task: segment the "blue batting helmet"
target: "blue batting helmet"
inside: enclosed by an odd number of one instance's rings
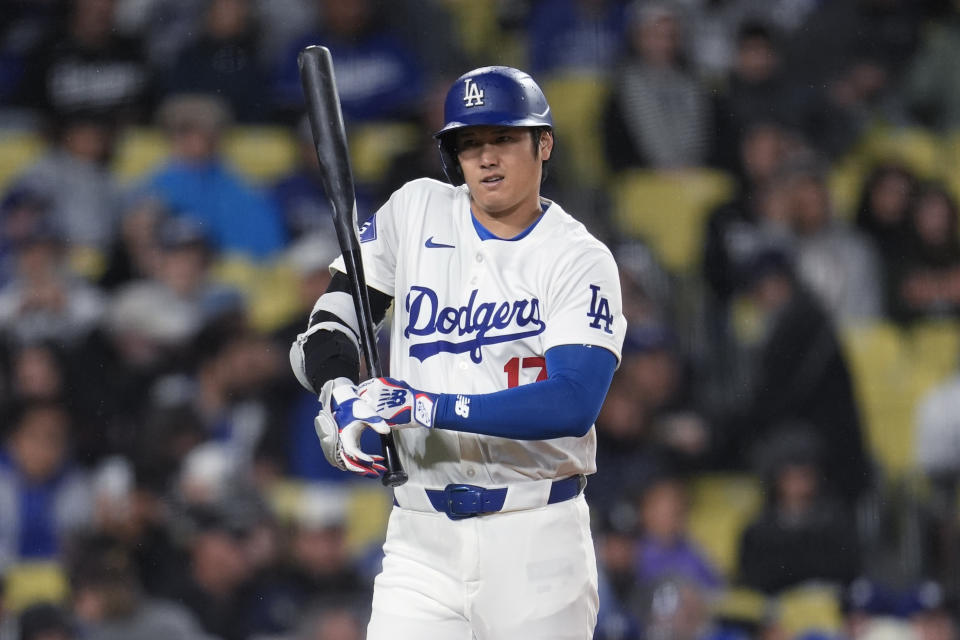
[[[541,89],[527,73],[514,68],[503,66],[489,66],[476,69],[461,76],[448,91],[444,107],[444,127],[434,134],[438,140],[444,171],[452,184],[459,185],[465,183],[457,159],[453,133],[460,128],[478,125],[496,125],[516,127],[541,127],[552,128],[553,122],[549,105]]]

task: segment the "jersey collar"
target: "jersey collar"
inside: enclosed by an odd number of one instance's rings
[[[529,235],[544,217],[542,214],[545,214],[551,203],[545,199],[540,199],[541,215],[519,234],[511,238],[502,238],[495,235],[483,226],[477,219],[473,213],[472,208],[470,209],[472,223],[479,237],[482,241],[491,240],[496,240],[512,242],[520,240]]]

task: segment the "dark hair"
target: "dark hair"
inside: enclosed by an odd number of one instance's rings
[[[33,640],[48,634],[59,632],[74,637],[74,625],[68,613],[61,607],[49,602],[42,602],[28,607],[22,611],[19,617],[19,628],[21,640]]]
[[[773,29],[765,22],[755,19],[750,19],[745,21],[739,26],[736,36],[736,42],[737,46],[742,46],[745,41],[753,39],[762,39],[768,42],[772,47],[776,45],[775,37]]]

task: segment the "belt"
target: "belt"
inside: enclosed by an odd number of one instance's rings
[[[548,490],[533,492],[525,492],[520,489],[521,485],[511,487],[489,488],[466,484],[451,484],[442,489],[423,489],[432,509],[446,514],[452,521],[487,514],[508,510],[532,509],[569,500],[579,495],[586,486],[586,477],[581,474],[551,482]],[[412,505],[404,505],[405,500],[397,500],[398,506],[410,508]],[[511,492],[520,496],[515,495],[508,501]]]

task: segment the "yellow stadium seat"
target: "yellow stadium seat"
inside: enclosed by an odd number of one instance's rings
[[[382,542],[385,536],[387,522],[392,505],[392,498],[390,493],[372,483],[367,483],[363,485],[357,484],[351,488],[347,511],[348,532],[347,539],[348,548],[355,553],[361,553],[372,544]]]
[[[907,336],[912,362],[934,381],[942,381],[956,372],[960,363],[960,323],[953,320],[932,320],[919,323],[909,329]]]
[[[211,280],[235,287],[245,295],[251,325],[262,331],[269,331],[279,328],[299,310],[298,276],[291,266],[280,260],[270,263],[257,263],[238,255],[225,254],[217,259],[211,269]]]
[[[956,167],[960,166],[960,131],[948,135],[943,142],[944,154],[943,161],[945,176],[944,174],[943,179],[955,199],[960,200],[960,171],[956,171]]]
[[[162,164],[168,157],[170,153],[170,144],[160,129],[148,127],[138,127],[127,130],[119,140],[113,164],[114,173],[118,180],[124,183],[132,183],[143,178]]]
[[[869,448],[884,470],[897,477],[910,470],[913,464],[913,412],[920,395],[914,379],[917,369],[913,362],[907,340],[900,329],[888,322],[846,328],[841,336],[860,406]]]
[[[353,174],[356,181],[360,183],[376,184],[384,178],[391,161],[399,154],[414,148],[420,143],[420,136],[428,135],[415,126],[400,122],[374,122],[353,127],[348,133],[348,138]]]
[[[688,485],[690,504],[688,528],[692,539],[707,555],[717,568],[729,579],[736,571],[739,540],[744,527],[762,506],[763,496],[759,480],[752,474],[700,474],[691,479]]]
[[[711,611],[716,618],[727,620],[732,620],[759,625],[766,619],[770,605],[768,596],[758,591],[744,587],[733,587],[723,590],[711,604]]]
[[[832,634],[839,632],[842,626],[842,617],[840,607],[840,594],[838,588],[824,584],[810,584],[800,586],[781,593],[776,599],[777,617],[781,627],[789,637],[795,637],[805,632],[818,632]]]
[[[863,139],[860,152],[867,163],[872,164],[888,161],[895,161],[903,163],[924,178],[935,178],[944,177],[948,168],[943,166],[945,148],[940,139],[932,130],[918,127],[877,127],[866,134]]]
[[[828,179],[828,186],[832,203],[837,216],[842,219],[852,222],[855,216],[865,178],[869,170],[869,166],[863,159],[852,154],[830,165]]]
[[[46,147],[46,142],[38,133],[24,129],[5,130],[0,128],[0,191],[5,190],[14,179],[38,159]]]
[[[677,272],[691,273],[699,263],[706,216],[712,207],[731,196],[734,186],[732,178],[726,173],[708,169],[693,169],[688,171],[666,173],[642,170],[625,172],[614,179],[613,191],[614,205],[613,218],[620,231],[627,235],[646,239],[657,252],[666,267]]]
[[[499,25],[497,13],[497,3],[472,0],[444,0],[443,4],[450,10],[457,32],[457,40],[471,58],[481,60],[485,59],[496,60],[488,64],[504,64],[524,69],[524,39],[507,33]]]
[[[606,176],[606,167],[601,144],[601,116],[609,91],[609,83],[603,76],[584,74],[570,74],[549,78],[543,82],[542,87],[551,107],[559,152],[551,164],[556,163],[561,175],[577,184],[589,186],[598,186]]]
[[[372,544],[382,542],[385,536],[387,521],[392,505],[391,495],[378,485],[366,486],[354,483],[349,485],[334,484],[329,489],[334,492],[344,491],[346,495],[346,546],[352,554],[361,554]],[[278,520],[285,524],[294,524],[301,512],[303,495],[309,484],[301,481],[286,479],[273,484],[269,492],[270,505]]]
[[[291,130],[277,126],[247,126],[233,127],[225,137],[223,151],[230,165],[253,182],[268,183],[291,171],[297,162],[297,145]]]
[[[4,580],[4,595],[3,602],[4,608],[17,613],[28,606],[41,602],[63,603],[69,594],[69,585],[64,571],[58,563],[52,561],[21,562],[8,568]]]

